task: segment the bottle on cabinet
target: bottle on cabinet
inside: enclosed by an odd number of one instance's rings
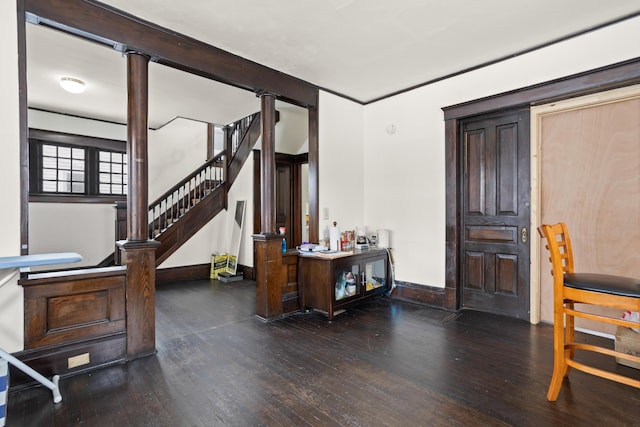
[[[338,227],[337,226],[337,222],[334,221],[332,226],[329,231],[330,246],[330,250],[333,251],[339,251],[340,249],[340,232]]]
[[[283,254],[286,253],[287,249],[287,245],[285,236],[286,232],[286,227],[280,227],[279,230],[281,236],[282,234],[282,243],[281,250]]]

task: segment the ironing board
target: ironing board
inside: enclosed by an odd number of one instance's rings
[[[69,252],[67,253],[57,253],[4,257],[0,257],[0,270],[13,269],[10,273],[0,280],[0,288],[19,272],[21,268],[46,265],[50,265],[72,263],[78,262],[82,260],[82,256],[76,253]],[[59,375],[54,375],[51,381],[13,356],[0,348],[0,358],[4,359],[8,362],[52,391],[54,403],[59,403],[62,399],[58,385]]]

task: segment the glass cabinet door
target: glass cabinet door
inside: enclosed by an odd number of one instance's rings
[[[385,259],[376,259],[378,260],[367,261],[365,264],[365,289],[367,292],[382,287],[386,287],[386,278]]]
[[[352,297],[359,294],[361,286],[360,279],[360,268],[358,264],[336,265],[335,268],[335,278],[334,297],[336,301]]]

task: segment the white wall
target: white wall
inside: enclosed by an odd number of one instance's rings
[[[149,203],[153,202],[158,197],[200,166],[207,160],[207,127],[206,123],[181,118],[177,118],[158,130],[150,130],[148,135],[149,187]]]
[[[396,264],[396,280],[444,288],[445,270],[445,173],[443,107],[531,85],[640,56],[640,44],[629,42],[640,38],[640,18],[635,18],[561,43],[368,105],[364,107],[364,211],[365,225],[390,229]],[[341,193],[333,199],[347,196],[341,190],[343,184],[332,176],[326,177],[328,166],[323,162],[320,177],[321,208],[325,206],[327,194]],[[320,138],[321,152],[339,153],[342,142],[336,138]],[[322,128],[335,126],[336,114],[321,103]],[[386,133],[387,124],[395,124],[396,132],[392,136]]]
[[[112,203],[53,203],[31,202],[29,206],[29,253],[33,254],[59,252],[77,252],[84,258],[81,262],[68,265],[58,265],[54,268],[60,268],[96,265],[114,251],[115,209]],[[123,125],[29,109],[28,114],[28,123],[30,128],[125,141],[127,137],[127,127]],[[43,267],[38,270],[45,270],[51,267]]]
[[[28,114],[28,124],[30,128],[59,132],[117,140],[126,141],[127,137],[127,129],[126,125],[87,119],[37,110],[29,109]]]
[[[362,225],[365,219],[364,192],[364,173],[365,163],[364,159],[363,106],[340,97],[321,91],[319,95],[319,205],[320,209],[319,234],[321,240],[326,233],[328,238],[328,228],[334,220],[341,231],[352,230]],[[328,210],[328,218],[324,215]]]
[[[253,193],[252,157],[246,162],[228,194],[228,209],[220,213],[158,267],[163,268],[210,263],[212,253],[228,253],[231,234],[232,223],[237,200],[247,200],[243,230],[238,260],[238,264],[253,267],[253,205],[252,201]]]
[[[444,130],[440,108],[448,102],[414,91],[369,106],[365,107],[365,199],[364,203],[365,223],[371,229],[381,228],[390,230],[390,244],[394,252],[396,280],[444,287],[445,190],[444,181]]]
[[[275,136],[276,152],[288,154],[296,154],[308,152],[308,110],[304,108],[283,102],[277,101],[276,108],[280,114],[280,118],[275,127]]]
[[[2,227],[0,242],[0,256],[15,256],[20,254],[20,191],[19,122],[18,59],[16,13],[16,3],[11,1],[0,2],[0,32],[4,41],[3,64],[0,68],[0,92],[2,99],[0,103],[0,141],[2,141],[2,154],[0,158],[0,174],[3,183],[0,187],[0,198],[2,205],[0,212],[0,223]],[[22,288],[17,285],[17,277],[13,276],[10,280],[0,287],[0,348],[12,353],[23,349],[23,297]],[[12,271],[0,270],[0,284]]]
[[[53,268],[70,268],[82,266],[94,266],[115,250],[115,207],[111,204],[69,203],[29,203],[29,238],[30,254],[36,254],[62,252],[77,252],[84,258],[81,262],[65,265],[45,266],[41,268],[35,268],[32,270],[49,270]]]

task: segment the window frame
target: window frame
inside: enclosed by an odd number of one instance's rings
[[[30,128],[28,137],[29,145],[29,163],[28,167],[29,185],[29,202],[81,203],[114,203],[120,201],[126,201],[128,195],[116,195],[112,194],[104,195],[99,193],[99,151],[107,151],[121,153],[126,156],[126,141],[102,138]],[[44,192],[41,190],[42,182],[42,145],[54,145],[85,149],[85,194]]]

